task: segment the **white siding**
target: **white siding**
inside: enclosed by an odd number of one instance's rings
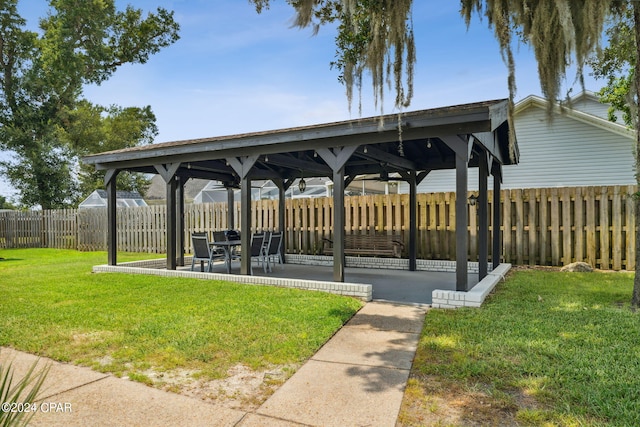
[[[608,120],[608,111],[609,105],[603,104],[598,101],[595,97],[589,95],[585,95],[580,97],[573,102],[572,107],[577,110]]]
[[[635,183],[633,148],[633,139],[616,134],[595,126],[581,122],[564,115],[555,115],[553,122],[548,122],[544,108],[530,107],[517,114],[515,118],[515,127],[520,155],[520,161],[518,165],[504,167],[502,188],[531,188],[598,185],[626,185]],[[431,172],[418,187],[419,192],[455,191],[455,170],[444,170]],[[478,168],[469,169],[468,184],[469,190],[478,190]],[[579,104],[584,107],[593,106],[594,102],[587,99]],[[406,183],[400,183],[400,192],[406,193],[408,189]],[[488,187],[492,188],[491,178]],[[606,115],[606,106],[603,106]]]
[[[635,183],[634,173],[633,140],[610,132],[595,126],[583,123],[566,116],[556,116],[551,123],[546,118],[546,112],[539,108],[529,108],[516,116],[515,127],[520,153],[520,165],[504,167],[504,188],[524,188],[631,184]]]
[[[446,192],[455,191],[455,170],[439,170],[430,172],[418,187],[417,191],[421,193],[432,192]],[[478,168],[473,168],[468,171],[468,190],[478,190]],[[405,182],[399,181],[399,193],[408,193],[408,186]],[[490,176],[489,183],[489,187],[491,190],[493,183],[492,179]]]
[[[573,104],[574,109],[602,118],[608,121],[609,120],[608,116],[609,104],[604,104],[598,101],[598,98],[594,95],[583,94],[583,95],[577,97]],[[616,110],[615,115],[616,115],[618,124],[624,125],[623,114],[618,110]]]

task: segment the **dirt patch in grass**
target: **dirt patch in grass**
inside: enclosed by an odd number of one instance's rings
[[[434,376],[428,376],[420,379],[410,379],[405,393],[397,425],[405,427],[422,426],[464,426],[468,427],[501,426],[518,426],[515,416],[518,409],[535,407],[535,401],[531,397],[516,394],[496,398],[485,392],[480,387],[464,388],[457,383],[445,382]],[[143,381],[157,388],[210,402],[214,402],[228,408],[247,412],[254,411],[272,395],[300,366],[276,366],[264,371],[255,371],[244,365],[237,365],[228,370],[226,378],[215,380],[198,379],[199,371],[178,369],[162,373],[149,370],[140,373],[150,381]]]
[[[286,365],[273,366],[269,369],[261,371],[256,371],[244,365],[236,365],[229,369],[225,378],[213,380],[199,378],[199,372],[194,370],[178,369],[166,372],[157,372],[151,369],[141,373],[150,380],[147,382],[157,388],[210,402],[214,402],[229,408],[244,411],[252,411],[256,409],[284,383],[298,368],[298,366]]]
[[[505,396],[492,396],[480,387],[464,388],[458,383],[443,381],[434,376],[426,376],[422,378],[411,378],[406,388],[397,425],[405,427],[422,426],[466,426],[470,427],[497,426],[517,426],[516,413],[523,408],[536,409],[536,403],[534,399],[516,392]],[[206,380],[199,378],[199,372],[194,370],[178,369],[163,373],[147,370],[138,375],[148,379],[146,383],[160,389],[219,404],[231,409],[249,412],[254,411],[272,395],[300,367],[289,365],[276,366],[264,371],[255,371],[244,365],[236,365],[228,370],[226,379]]]
[[[472,387],[466,387],[454,382],[444,381],[435,376],[425,376],[420,378],[411,378],[406,389],[397,425],[405,427],[422,426],[465,426],[469,427],[496,426],[519,426],[515,415],[522,409],[536,409],[537,403],[534,399],[519,392],[494,396],[480,385]]]

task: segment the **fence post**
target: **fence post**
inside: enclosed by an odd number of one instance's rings
[[[626,250],[626,260],[625,269],[629,271],[635,270],[636,242],[636,229],[637,225],[635,221],[635,197],[636,187],[633,185],[629,185],[626,190],[625,211],[625,216],[626,220],[625,224]]]

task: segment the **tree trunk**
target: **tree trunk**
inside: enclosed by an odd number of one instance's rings
[[[633,196],[635,199],[635,217],[636,229],[635,266],[635,270],[634,285],[632,294],[631,305],[634,308],[640,308],[640,239],[640,234],[638,233],[640,221],[640,198],[638,192]],[[637,151],[635,155],[638,155]]]
[[[637,191],[635,195],[635,204],[636,212],[635,217],[636,221],[636,239],[635,270],[634,284],[631,302],[632,307],[636,308],[640,308],[640,214],[640,195]],[[632,89],[635,93],[633,98],[636,103],[640,97],[639,90],[640,92],[640,3],[637,1],[631,2],[633,9],[636,46],[636,60],[634,72],[634,87]],[[636,124],[636,145],[635,149],[636,159],[636,181],[640,190],[640,108],[636,108],[637,119]]]

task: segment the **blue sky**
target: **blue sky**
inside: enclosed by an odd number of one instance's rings
[[[311,29],[290,29],[294,11],[284,0],[272,0],[272,7],[259,15],[247,0],[133,0],[116,2],[122,8],[129,3],[148,12],[163,7],[175,11],[175,18],[181,25],[181,40],[151,58],[147,64],[122,67],[109,81],[99,86],[85,88],[85,97],[98,105],[151,106],[156,115],[159,132],[156,142],[161,142],[290,127],[359,117],[357,100],[350,113],[343,86],[337,80],[337,72],[329,67],[335,53],[333,28],[323,28],[313,37]],[[486,22],[475,18],[468,30],[459,13],[459,2],[450,0],[415,0],[413,16],[417,48],[417,60],[414,79],[415,95],[409,111],[508,97],[507,72],[494,37]],[[527,47],[522,47],[516,57],[518,93],[516,99],[540,93],[535,60]],[[31,25],[37,25],[37,18],[46,14],[47,2],[43,0],[22,0],[18,8]],[[363,116],[376,115],[369,81],[365,80],[362,98]],[[9,196],[14,193],[6,182],[0,180],[0,195]],[[395,113],[392,102],[384,102],[384,113]],[[596,90],[601,86],[588,79],[587,89]],[[388,101],[393,101],[393,94],[387,94]]]

